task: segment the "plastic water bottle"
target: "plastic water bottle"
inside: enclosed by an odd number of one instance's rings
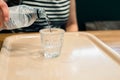
[[[9,7],[9,14],[10,16],[9,21],[4,23],[4,25],[5,29],[10,30],[11,29],[15,29],[25,27],[27,27],[33,24],[36,20],[38,18],[47,16],[44,9],[42,8],[35,8],[25,5],[19,5],[17,6]]]

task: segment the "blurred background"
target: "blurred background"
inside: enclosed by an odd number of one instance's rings
[[[78,23],[80,28],[80,30],[111,30],[120,29],[120,21],[119,23],[120,17],[120,0],[76,0],[77,10]]]

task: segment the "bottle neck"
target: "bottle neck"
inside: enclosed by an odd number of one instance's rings
[[[40,18],[45,18],[47,16],[45,10],[43,8],[39,8],[38,10],[37,8],[37,16],[40,20]]]

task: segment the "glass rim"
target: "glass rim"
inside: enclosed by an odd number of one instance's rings
[[[49,28],[44,28],[46,29],[42,29],[38,32],[46,34],[55,34],[64,33],[66,31],[60,28],[51,28],[51,32]]]

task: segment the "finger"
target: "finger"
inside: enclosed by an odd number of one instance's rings
[[[4,23],[3,16],[2,15],[2,11],[0,9],[0,31],[7,28],[5,26]]]

